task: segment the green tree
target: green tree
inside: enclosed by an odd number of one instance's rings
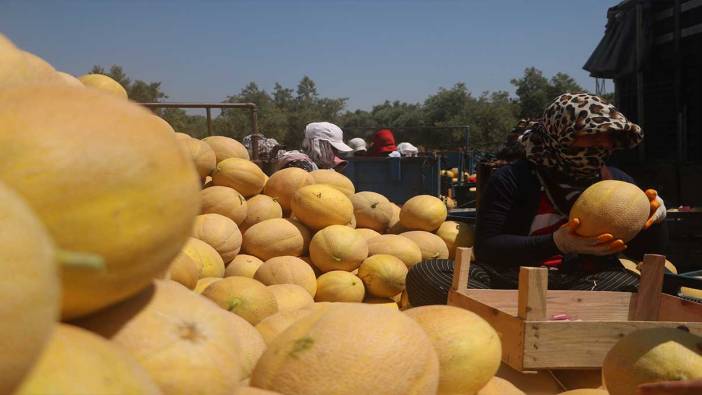
[[[565,73],[557,73],[549,80],[544,76],[542,72],[534,67],[530,67],[524,70],[523,76],[518,79],[512,79],[511,82],[516,88],[516,93],[519,99],[520,111],[520,117],[525,118],[536,118],[541,117],[546,107],[558,96],[567,92],[576,93],[585,91],[575,80]]]

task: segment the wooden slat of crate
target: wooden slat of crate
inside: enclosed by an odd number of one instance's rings
[[[561,369],[572,369],[600,367],[606,354],[614,345],[617,341],[632,331],[649,328],[686,326],[693,333],[702,335],[702,323],[698,322],[627,321],[612,322],[584,321],[561,322],[556,321],[530,322],[526,321],[524,329],[524,357],[522,369],[544,369],[557,367]]]

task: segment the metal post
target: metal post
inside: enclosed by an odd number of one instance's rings
[[[208,136],[211,136],[212,134],[211,112],[211,108],[210,107],[206,107],[207,126],[207,130]]]
[[[258,148],[259,142],[258,134],[257,119],[257,109],[255,106],[251,111],[252,136],[251,140],[252,158],[253,161],[258,161],[259,157],[259,152]],[[273,158],[268,158],[271,159]]]

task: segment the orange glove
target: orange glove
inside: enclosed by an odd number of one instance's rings
[[[643,384],[639,386],[635,395],[697,395],[702,394],[702,380],[698,379],[697,380],[675,381],[660,382]]]
[[[579,218],[574,218],[568,223],[564,225],[553,234],[554,241],[558,249],[564,254],[573,253],[589,255],[603,256],[615,254],[622,251],[627,247],[621,239],[614,239],[613,235],[609,234],[604,234],[593,237],[585,237],[578,235],[575,231],[580,224]]]
[[[666,217],[667,211],[663,199],[658,196],[657,191],[653,189],[647,189],[645,193],[649,199],[650,203],[650,211],[649,218],[644,226],[644,230],[648,229],[655,223],[659,223],[663,221]]]

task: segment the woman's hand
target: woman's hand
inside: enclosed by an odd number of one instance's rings
[[[648,219],[644,226],[644,230],[650,228],[653,224],[662,222],[666,217],[666,213],[667,211],[663,199],[658,196],[657,191],[653,189],[649,189],[645,191],[645,193],[649,199],[650,203],[650,214]]]
[[[697,395],[702,394],[702,380],[698,379],[699,380],[672,381],[642,384],[638,387],[635,395]]]
[[[627,247],[621,239],[616,239],[610,234],[604,234],[594,237],[585,237],[578,235],[575,231],[580,224],[579,218],[574,218],[568,223],[564,225],[553,234],[554,241],[558,249],[564,254],[573,253],[589,255],[604,256],[614,254],[623,251]]]

